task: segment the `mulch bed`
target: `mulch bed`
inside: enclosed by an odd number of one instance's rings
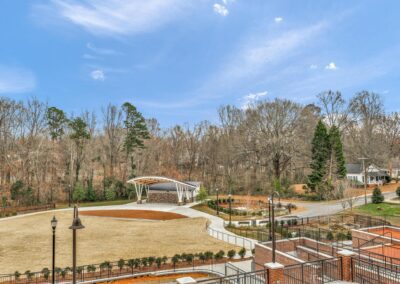
[[[170,220],[187,218],[187,216],[175,213],[147,210],[92,210],[88,211],[81,211],[80,213],[81,215],[90,216],[106,217],[123,218],[139,219],[156,220]]]

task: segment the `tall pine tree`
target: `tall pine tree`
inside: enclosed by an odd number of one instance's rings
[[[315,191],[317,186],[322,182],[326,173],[326,168],[327,162],[330,156],[330,141],[327,129],[323,122],[320,120],[317,125],[315,130],[314,135],[312,142],[312,160],[310,166],[312,173],[308,177],[308,185],[311,190]]]
[[[338,127],[334,125],[335,126],[332,126],[329,132],[330,143],[331,147],[331,151],[332,157],[334,156],[336,164],[336,169],[335,173],[338,178],[341,179],[346,177],[347,171],[347,170],[345,166],[345,160],[343,150],[343,145],[341,139],[340,133]]]

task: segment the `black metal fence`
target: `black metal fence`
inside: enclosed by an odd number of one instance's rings
[[[333,258],[331,259],[327,259],[310,262],[288,266],[284,267],[284,284],[313,284],[328,283],[343,279],[342,270],[341,263],[342,263],[340,258]]]
[[[139,274],[144,274],[161,270],[169,270],[173,271],[182,269],[194,271],[196,266],[211,265],[219,263],[226,263],[230,259],[217,257],[210,255],[206,256],[203,254],[204,257],[195,256],[193,255],[179,258],[175,257],[171,258],[157,258],[153,257],[122,260],[112,262],[106,261],[102,263],[82,266],[77,267],[77,282],[92,281],[97,279],[101,279]],[[35,272],[27,271],[21,274],[17,272],[13,274],[5,275],[0,275],[0,283],[5,284],[21,284],[34,283],[38,284],[51,282],[52,275],[50,269],[43,269],[41,272]],[[56,267],[55,274],[55,280],[59,283],[72,281],[72,269],[68,267],[63,269]]]
[[[265,269],[261,270],[258,270],[258,271],[242,273],[220,277],[210,279],[202,280],[197,281],[197,283],[208,284],[233,284],[231,283],[240,284],[268,284],[268,281],[267,270]]]
[[[362,259],[352,258],[351,266],[352,276],[352,281],[357,283],[390,284],[396,284],[400,283],[400,275],[399,271],[395,271],[367,261]]]

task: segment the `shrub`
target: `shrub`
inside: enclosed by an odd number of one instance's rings
[[[196,197],[196,200],[201,202],[202,203],[208,198],[208,194],[206,190],[203,186],[201,186],[199,191]]]
[[[160,268],[163,261],[161,257],[157,257],[155,261],[155,262],[157,266],[157,268]]]
[[[156,258],[152,256],[150,257],[148,257],[149,266],[152,266],[154,263]]]
[[[14,274],[15,279],[18,280],[20,278],[21,274],[19,271],[15,271]]]
[[[229,250],[227,253],[227,255],[229,259],[233,259],[235,257],[236,253],[236,251],[232,249],[233,250]]]
[[[134,266],[135,268],[136,263],[135,259],[129,259],[126,264],[126,266],[127,266],[133,271]]]
[[[107,188],[105,192],[105,196],[106,200],[110,201],[115,200],[116,194],[115,190],[113,186],[112,186],[108,188]]]
[[[122,269],[125,265],[125,260],[124,259],[120,259],[117,264],[118,268],[119,266],[120,272]]]
[[[81,183],[79,182],[77,182],[74,187],[74,188],[73,192],[72,197],[75,202],[79,202],[84,200],[85,198],[85,192],[83,187]]]
[[[198,258],[200,260],[204,263],[206,259],[205,254],[203,253],[199,253]]]
[[[193,262],[194,258],[194,255],[192,254],[187,254],[185,257],[185,259],[188,264]]]
[[[242,259],[245,257],[246,253],[246,249],[244,247],[240,249],[238,253],[239,255]]]
[[[399,186],[396,190],[396,194],[398,197],[399,199],[400,197],[400,188]]]
[[[334,238],[333,234],[330,230],[327,234],[326,238],[328,239],[326,240],[332,241]]]
[[[163,264],[165,265],[168,259],[168,257],[167,256],[163,256],[162,259]]]
[[[384,197],[381,191],[378,187],[375,187],[372,194],[372,203],[374,204],[378,204],[383,202],[384,201]]]
[[[174,266],[177,264],[175,263],[178,263],[180,258],[179,255],[175,254],[172,258],[171,260]]]
[[[78,266],[76,269],[77,273],[80,274],[81,274],[84,269],[84,267],[82,266]]]
[[[348,231],[346,236],[347,240],[352,240],[352,236],[351,231]]]
[[[44,278],[45,278],[47,281],[50,275],[50,270],[47,268],[43,268],[41,272],[42,273]]]
[[[87,267],[87,271],[90,272],[95,272],[96,270],[96,266],[94,265],[88,265]]]
[[[26,277],[28,280],[31,280],[34,274],[35,273],[33,273],[29,270],[28,270],[24,273]]]
[[[340,232],[336,234],[336,239],[339,240],[345,240],[347,238],[346,234],[345,234],[341,232]]]
[[[213,258],[214,253],[210,251],[206,251],[204,254],[205,256],[205,260],[209,260]]]

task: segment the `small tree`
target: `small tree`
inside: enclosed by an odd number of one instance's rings
[[[113,186],[112,186],[108,188],[107,188],[105,192],[105,196],[106,200],[111,201],[115,199],[116,195],[116,194],[115,190]]]
[[[50,275],[50,270],[47,268],[43,268],[41,272],[42,273],[44,278],[45,278],[47,281]]]
[[[131,270],[132,274],[133,273],[133,269],[135,266],[135,259],[129,259],[127,262],[126,266],[128,266]]]
[[[125,265],[125,260],[124,259],[120,259],[117,264],[120,270],[121,271]]]
[[[378,204],[383,202],[384,201],[384,197],[381,191],[378,187],[375,187],[373,191],[372,198],[372,203],[374,204]]]
[[[163,262],[161,257],[157,257],[155,261],[155,262],[157,266],[157,268],[160,268],[162,263]]]
[[[75,202],[79,202],[84,200],[85,198],[85,192],[83,187],[81,183],[79,182],[78,181],[75,185],[74,190],[72,196],[72,197]]]
[[[400,188],[399,186],[396,190],[396,194],[398,197],[399,199],[400,197]]]
[[[202,203],[208,198],[208,194],[205,188],[202,186],[199,191],[197,196],[196,197],[197,201],[200,201]]]
[[[172,259],[171,260],[174,266],[174,268],[179,261],[180,257],[180,256],[176,254],[172,257]]]
[[[24,273],[26,277],[28,280],[31,280],[34,274],[35,273],[33,273],[29,270],[28,270]]]
[[[246,254],[246,250],[243,246],[239,251],[238,253],[242,260],[245,256]]]
[[[96,270],[96,266],[94,265],[88,265],[87,267],[87,271],[90,272],[95,272]]]
[[[14,274],[15,279],[18,280],[20,278],[21,274],[19,271],[15,271]]]
[[[233,259],[235,257],[236,253],[236,251],[234,250],[229,250],[227,253],[227,255],[229,259]]]

